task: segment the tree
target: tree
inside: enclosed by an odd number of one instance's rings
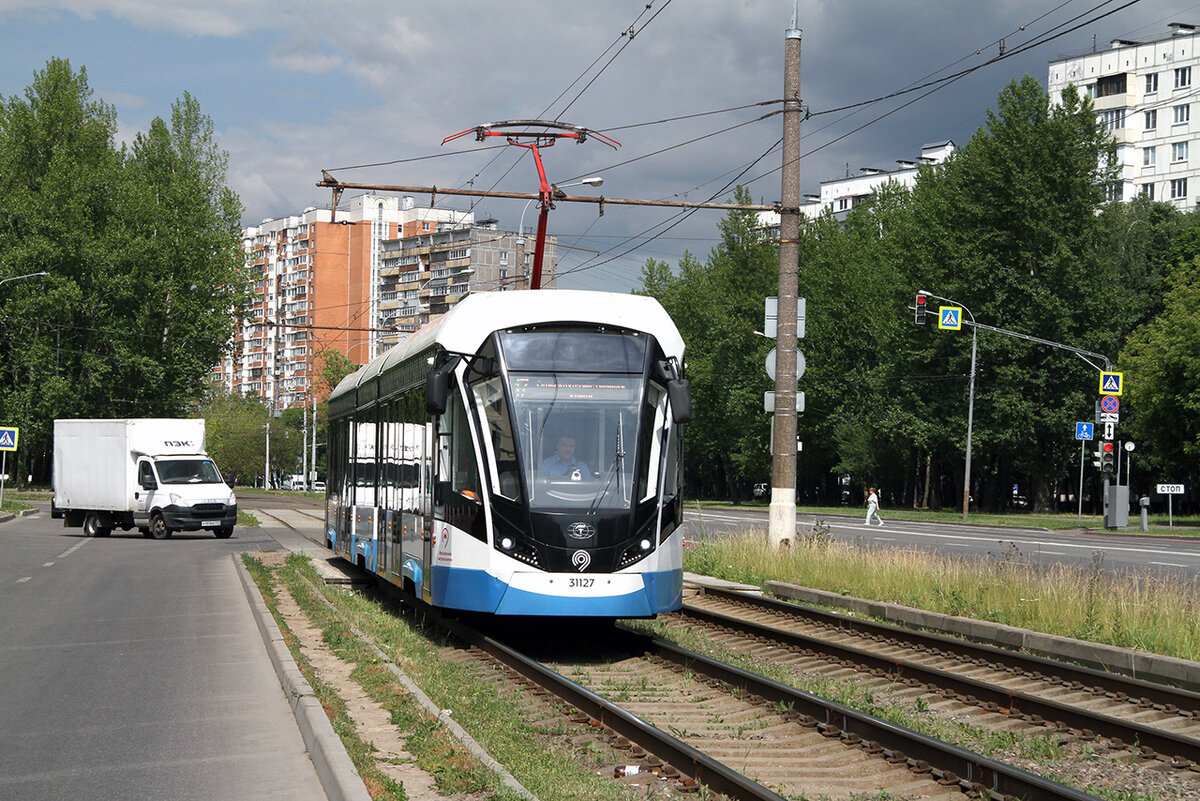
[[[689,481],[737,499],[746,485],[761,480],[770,473],[769,416],[762,412],[762,393],[771,387],[762,365],[770,343],[752,333],[762,322],[765,297],[776,292],[778,259],[776,247],[768,241],[753,212],[732,211],[718,225],[722,238],[703,265],[688,253],[681,260],[678,278],[664,264],[650,260],[643,269],[641,293],[656,297],[676,322],[687,345],[686,358],[696,417],[687,430]],[[749,193],[740,186],[735,192],[735,202],[749,204]]]
[[[1173,249],[1178,260],[1172,266],[1166,280],[1167,286],[1162,312],[1133,333],[1121,357],[1121,365],[1126,374],[1128,405],[1137,412],[1131,419],[1131,430],[1136,440],[1148,446],[1139,450],[1139,459],[1148,458],[1147,466],[1168,481],[1193,487],[1200,476],[1200,372],[1197,368],[1197,344],[1200,340],[1200,229],[1191,229],[1177,240]]]
[[[183,415],[203,395],[209,374],[231,337],[251,289],[240,252],[240,202],[225,185],[226,156],[215,144],[212,123],[188,94],[173,106],[169,123],[159,118],[127,148],[115,147],[116,115],[114,108],[93,100],[85,70],[74,72],[67,61],[53,59],[23,95],[3,100],[0,118],[0,274],[50,273],[38,286],[6,285],[0,293],[0,312],[6,324],[0,338],[0,368],[7,379],[0,388],[0,410],[5,420],[22,425],[26,453],[46,454],[55,417],[134,417]],[[46,475],[45,461],[30,471]]]

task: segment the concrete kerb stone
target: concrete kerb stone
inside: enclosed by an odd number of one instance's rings
[[[900,605],[866,600],[786,583],[769,581],[765,585],[768,592],[778,597],[852,610],[910,628],[921,628],[965,637],[972,640],[1012,649],[1021,649],[1044,657],[1077,663],[1094,669],[1123,674],[1140,680],[1171,685],[1192,691],[1200,691],[1200,662],[1153,654],[962,617],[934,613]]]
[[[322,786],[330,801],[370,801],[370,796],[343,745],[311,687],[304,677],[286,645],[282,633],[262,598],[252,578],[242,562],[240,553],[232,557],[265,644],[286,696],[296,718],[297,724]]]

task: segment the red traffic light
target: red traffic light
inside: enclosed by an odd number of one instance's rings
[[[917,293],[915,301],[915,311],[914,320],[915,324],[921,325],[925,325],[926,305],[926,296]]]
[[[1112,453],[1114,449],[1114,446],[1112,442],[1104,442],[1102,445],[1102,449],[1104,453]]]

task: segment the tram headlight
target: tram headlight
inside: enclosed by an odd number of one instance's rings
[[[648,551],[651,547],[651,542],[647,539],[642,539],[639,544],[643,551]]]
[[[507,537],[505,537],[500,540],[500,546],[503,550],[507,551],[512,549],[514,543],[512,539]]]

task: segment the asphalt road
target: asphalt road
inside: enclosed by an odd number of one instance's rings
[[[119,532],[108,538],[88,539],[44,513],[0,523],[0,799],[286,799],[293,801],[326,799],[270,661],[233,564],[232,555],[247,550],[279,548],[266,527],[236,529],[233,539],[217,540],[210,533],[180,534],[161,542]]]
[[[889,510],[883,509],[884,526],[864,525],[864,516],[823,518],[835,539],[882,547],[914,548],[925,551],[978,558],[1007,557],[1049,565],[1053,563],[1082,564],[1090,569],[1098,553],[1104,569],[1176,574],[1191,579],[1200,574],[1200,540],[1141,535],[1134,529],[1121,534],[1076,530],[1059,531],[953,523],[910,522],[890,519]],[[748,531],[765,531],[768,525],[766,509],[689,509],[685,513],[685,537],[696,540]],[[799,513],[797,532],[808,531],[813,516]]]

